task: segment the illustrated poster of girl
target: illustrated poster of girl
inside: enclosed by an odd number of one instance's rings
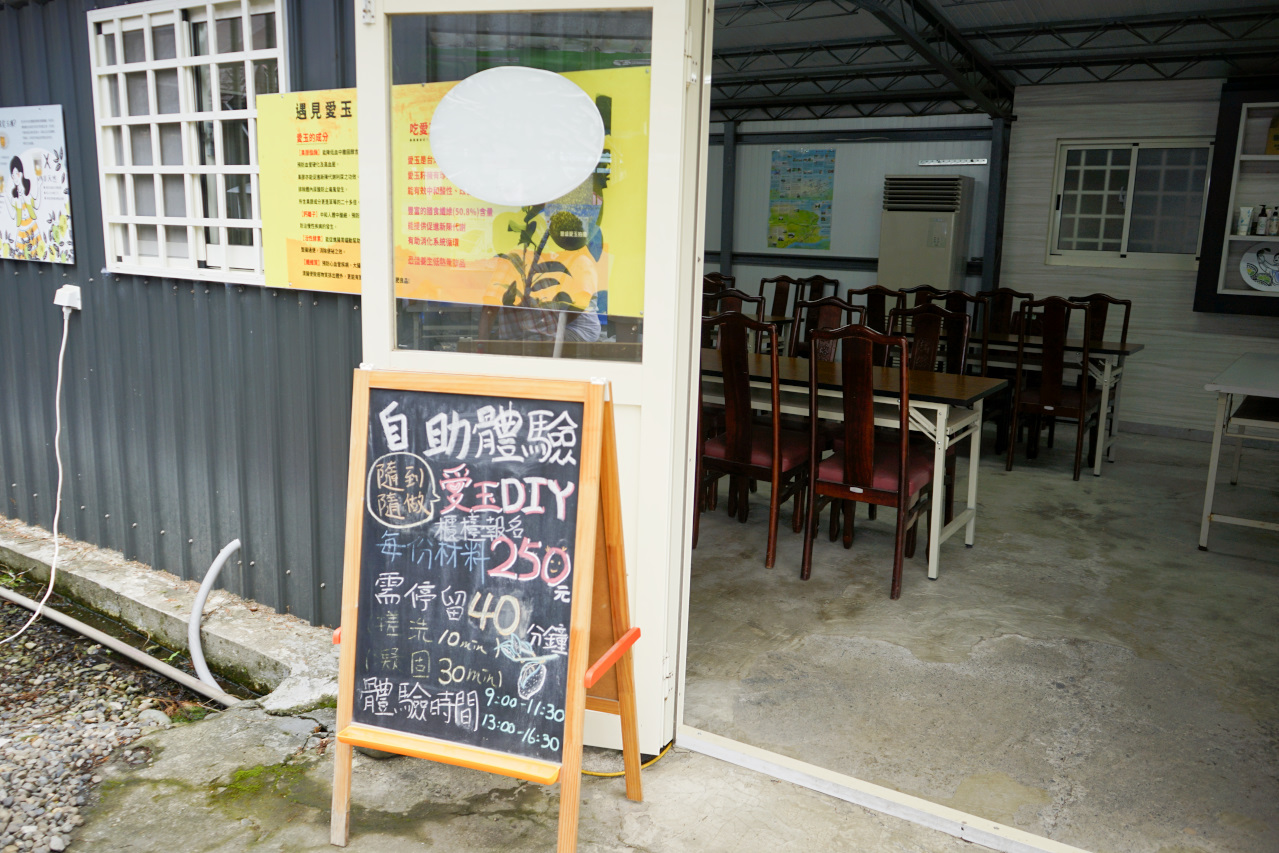
[[[16,259],[42,260],[45,254],[44,242],[38,228],[37,209],[41,206],[42,196],[42,186],[39,180],[33,181],[25,175],[25,169],[21,156],[14,156],[10,162],[9,170],[14,184],[5,201],[5,208],[16,222],[18,234]]]

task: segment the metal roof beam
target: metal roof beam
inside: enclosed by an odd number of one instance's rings
[[[908,44],[923,58],[944,74],[962,92],[988,114],[995,117],[1010,117],[1013,88],[963,36],[925,0],[858,0],[861,6]]]

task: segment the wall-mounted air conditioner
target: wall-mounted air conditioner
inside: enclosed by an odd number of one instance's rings
[[[958,175],[896,176],[885,176],[878,268],[878,283],[893,290],[927,283],[939,289],[963,289],[967,258],[969,215],[974,184],[972,177]]]

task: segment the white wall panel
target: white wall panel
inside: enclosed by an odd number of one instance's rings
[[[1124,270],[1046,265],[1044,261],[1052,200],[1053,169],[1058,139],[1115,137],[1215,136],[1221,80],[1018,87],[1012,128],[1001,284],[1039,296],[1085,294],[1099,291],[1134,301],[1130,340],[1147,345],[1145,350],[1128,361],[1121,420],[1179,428],[1212,429],[1216,396],[1203,391],[1203,385],[1245,351],[1279,352],[1279,318],[1195,313],[1192,309],[1196,273],[1189,271]]]

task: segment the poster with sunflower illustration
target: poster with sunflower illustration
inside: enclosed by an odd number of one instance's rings
[[[605,126],[604,150],[595,172],[578,187],[551,202],[523,207],[503,207],[468,195],[445,176],[431,154],[430,125],[435,109],[457,81],[398,86],[393,90],[394,248],[395,294],[400,298],[481,305],[585,310],[596,295],[607,292],[609,311],[617,316],[643,316],[648,167],[649,67],[625,67],[563,73],[593,99]],[[529,128],[528,145],[535,145],[550,129]],[[557,118],[549,112],[545,121],[553,124]]]
[[[0,108],[0,158],[5,168],[0,175],[0,258],[70,264],[75,262],[63,113],[60,105]]]

